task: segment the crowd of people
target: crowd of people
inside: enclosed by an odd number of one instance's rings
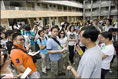
[[[74,23],[65,22],[61,23],[61,26],[55,25],[52,26],[48,25],[41,27],[40,24],[36,24],[39,22],[34,23],[33,29],[29,24],[26,24],[18,26],[14,26],[15,29],[9,30],[1,26],[0,29],[0,51],[1,55],[0,56],[1,60],[0,67],[1,74],[0,78],[19,78],[25,71],[28,67],[32,70],[31,71],[28,75],[27,78],[31,79],[32,78],[41,78],[41,72],[45,75],[47,74],[47,69],[50,69],[51,73],[51,78],[57,78],[62,75],[66,76],[65,70],[66,71],[71,70],[74,75],[75,78],[98,78],[105,79],[105,75],[110,71],[114,58],[117,56],[118,52],[118,29],[117,22],[113,21],[113,19],[107,19],[98,21],[96,18],[95,20],[91,21],[81,21]],[[41,60],[41,63],[39,64],[41,67],[40,71],[38,71],[36,63],[39,62],[36,60]],[[74,57],[76,54],[80,58],[80,62],[78,59],[78,63],[75,62]],[[73,65],[79,63],[77,70],[77,72],[73,66]],[[40,51],[35,55],[33,56],[28,53],[33,53],[38,52],[36,51]],[[15,71],[16,75],[17,76],[14,76],[13,71]]]

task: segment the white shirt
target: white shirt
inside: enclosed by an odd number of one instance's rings
[[[4,40],[1,40],[1,45],[5,46],[6,49],[6,42],[8,42],[8,39]]]
[[[20,29],[21,26],[19,25],[16,26],[15,24],[13,27],[15,29]]]
[[[111,24],[109,27],[106,25],[103,27],[104,31],[109,31],[110,28],[114,28],[113,27]]]
[[[106,58],[102,60],[102,68],[105,69],[110,69],[110,63],[112,59],[115,52],[115,50],[113,44],[105,46],[102,48],[102,53],[104,53],[104,54],[109,56],[107,57]]]
[[[23,34],[25,41],[24,45],[27,49],[29,42],[30,44],[30,40],[28,36],[24,35]]]
[[[117,27],[118,23],[116,21],[115,23],[115,27],[113,28],[118,28],[118,25]]]
[[[76,32],[71,33],[73,32],[67,32],[67,34],[68,38],[73,39],[71,40],[76,39],[77,39],[77,35]],[[72,46],[75,45],[76,42],[72,41],[70,41],[69,40],[68,45]]]
[[[61,39],[59,39],[60,44],[63,46],[66,44],[67,38],[66,36],[65,38]]]
[[[99,47],[96,45],[95,47],[87,49],[84,53],[81,59],[77,70],[78,76],[80,76],[82,78],[88,78],[86,79],[91,78],[96,78],[100,79],[101,75],[101,67],[102,57],[102,53]]]

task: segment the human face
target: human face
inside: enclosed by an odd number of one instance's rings
[[[43,37],[44,37],[44,31],[42,31],[41,33],[40,31],[40,36]]]
[[[5,37],[5,34],[3,33],[2,32],[1,36],[4,40]]]
[[[59,36],[58,35],[58,30],[59,29],[55,28],[51,31],[53,32],[51,33],[53,37]]]
[[[105,43],[106,40],[105,37],[103,37],[100,33],[99,37],[101,42]]]
[[[109,20],[106,20],[106,24],[109,25],[110,25],[110,24]]]
[[[46,30],[46,35],[48,32],[48,27]]]
[[[86,46],[86,42],[88,40],[84,37],[83,36],[84,31],[81,31],[80,34],[80,40],[82,44]]]
[[[71,27],[71,32],[75,31],[74,30],[74,27]]]
[[[20,36],[16,36],[18,37],[14,40],[16,44],[21,45],[23,46],[24,44],[24,37],[22,35],[18,35]]]
[[[63,36],[64,38],[64,32],[62,30],[60,34],[62,38]]]

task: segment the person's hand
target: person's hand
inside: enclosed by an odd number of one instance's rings
[[[30,39],[34,39],[36,37],[30,36]]]
[[[28,48],[30,48],[31,44],[31,42],[28,43]]]
[[[74,67],[71,66],[67,66],[67,70],[70,70]]]
[[[22,72],[21,74],[19,74],[18,73],[17,78],[21,79],[19,78],[22,76]]]
[[[64,53],[64,50],[58,50],[59,53]]]

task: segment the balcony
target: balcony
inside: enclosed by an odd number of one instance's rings
[[[101,7],[107,7],[112,3],[110,1],[101,1]]]
[[[97,11],[92,12],[92,16],[99,16],[99,10]]]
[[[79,8],[83,8],[83,4],[82,4],[78,2],[78,3],[70,1],[53,1],[43,0],[45,1],[41,0],[40,2],[46,3],[55,4],[67,6],[75,7]]]
[[[85,9],[91,9],[91,4],[86,4],[85,7]]]
[[[85,12],[85,16],[91,16],[91,12]]]
[[[101,14],[101,16],[107,16],[109,12],[110,11],[105,10],[103,11],[102,9]]]
[[[113,9],[115,10],[111,10],[111,15],[117,15],[117,9]]]
[[[101,1],[96,1],[98,2],[93,3],[93,8],[99,8],[100,2]]]
[[[5,9],[8,10],[36,10],[34,8],[30,7],[19,7],[9,6],[5,6]]]
[[[92,12],[92,16],[99,16],[98,12],[94,11],[96,12]],[[91,12],[88,12],[84,15],[88,16],[91,16]]]
[[[99,8],[99,4],[101,8],[102,7],[107,7],[111,4],[113,7],[113,2],[112,5],[110,1],[101,1],[101,3],[100,5],[100,1],[96,1],[98,2],[93,3],[93,8]],[[91,9],[91,3],[87,4],[86,4],[85,8],[87,9]]]

